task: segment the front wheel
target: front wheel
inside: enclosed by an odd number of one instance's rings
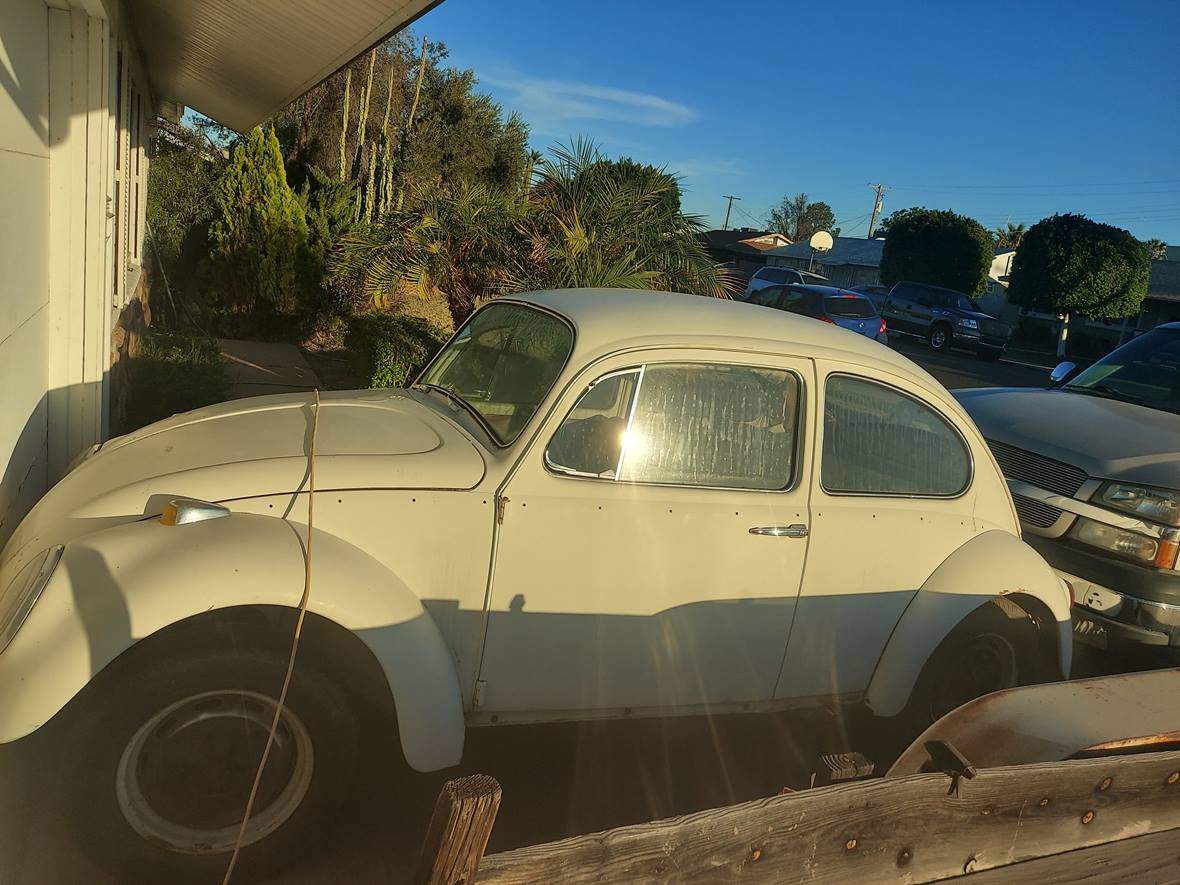
[[[69,801],[79,833],[107,867],[138,878],[148,874],[155,880],[218,877],[224,871],[236,841],[245,806],[274,716],[287,662],[285,650],[207,650],[184,653],[132,671],[102,693],[74,749]],[[292,856],[343,802],[352,786],[358,752],[358,722],[346,695],[313,666],[298,661],[244,838],[238,866],[246,877],[265,875]]]

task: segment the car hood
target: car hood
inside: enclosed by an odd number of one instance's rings
[[[309,394],[286,394],[233,401],[175,416],[110,441],[68,473],[31,511],[5,546],[0,566],[81,534],[114,524],[159,514],[169,500],[180,496],[215,502],[295,492],[306,483],[312,410]],[[478,484],[486,466],[476,444],[411,391],[400,390],[323,393],[316,443],[316,485],[318,489],[373,488],[467,489]]]
[[[1180,438],[1180,415],[1125,402],[1056,389],[992,388],[954,391],[955,395],[986,438],[1037,453],[1077,466],[1091,476],[1180,489],[1180,458],[1175,441]]]

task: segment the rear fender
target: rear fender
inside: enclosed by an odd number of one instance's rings
[[[1036,616],[1039,605],[1047,609],[1055,623],[1041,626],[1052,631],[1060,678],[1066,678],[1071,670],[1072,642],[1069,590],[1037,552],[1014,535],[998,530],[983,532],[962,545],[934,571],[904,611],[877,664],[866,695],[866,703],[876,716],[895,716],[904,709],[922,669],[940,643],[964,618],[993,599],[1007,598]]]
[[[78,538],[67,544],[57,567],[18,635],[0,657],[0,742],[12,741],[42,726],[111,661],[135,643],[176,622],[209,611],[244,605],[298,606],[303,591],[305,528],[274,517],[249,514],[235,514],[186,525],[166,526],[154,519],[121,525]],[[317,531],[313,538],[312,584],[308,609],[352,631],[369,647],[383,670],[396,706],[401,743],[407,763],[416,770],[427,772],[459,763],[463,749],[464,721],[458,676],[446,643],[417,596],[398,577],[367,554],[335,536]]]

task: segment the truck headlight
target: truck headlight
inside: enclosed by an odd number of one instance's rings
[[[1142,518],[1172,526],[1180,526],[1180,492],[1165,489],[1140,486],[1115,482],[1106,482],[1098,491],[1097,502],[1114,509],[1133,514]]]
[[[959,318],[957,322],[959,326],[969,329],[978,329],[978,323],[975,319],[967,318]]]
[[[1168,532],[1158,539],[1079,516],[1072,531],[1073,537],[1079,541],[1159,568],[1175,568],[1177,564],[1178,541],[1176,532]]]
[[[0,609],[0,654],[15,637],[44,589],[60,560],[64,547],[56,544],[31,561],[19,572],[10,586],[0,599],[3,605]]]

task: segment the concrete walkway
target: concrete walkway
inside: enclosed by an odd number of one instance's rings
[[[226,339],[219,339],[218,343],[230,386],[230,399],[278,393],[304,392],[323,386],[297,346],[287,343]]]

